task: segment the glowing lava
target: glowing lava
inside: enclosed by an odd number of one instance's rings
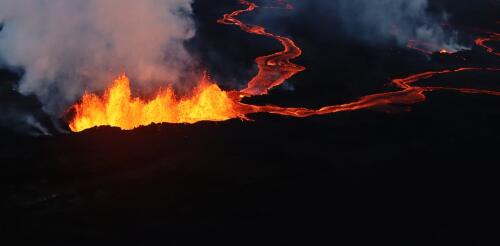
[[[130,129],[155,123],[194,123],[200,121],[222,121],[235,118],[245,119],[248,114],[262,112],[297,117],[330,114],[343,111],[349,111],[387,105],[410,105],[426,100],[425,92],[440,90],[451,90],[463,93],[476,93],[500,96],[500,91],[464,88],[422,86],[414,85],[419,81],[437,76],[468,71],[500,71],[498,68],[479,68],[471,67],[437,71],[424,72],[397,79],[392,79],[392,84],[400,90],[397,91],[368,95],[349,103],[323,107],[319,109],[293,108],[269,105],[265,106],[248,105],[241,102],[241,98],[268,94],[269,90],[284,83],[288,79],[306,68],[290,62],[302,54],[301,50],[291,39],[267,32],[263,27],[244,23],[236,18],[241,14],[253,11],[257,8],[257,4],[244,0],[239,1],[247,8],[227,14],[218,22],[222,24],[235,25],[248,33],[273,38],[282,44],[283,50],[270,55],[259,57],[255,60],[258,66],[258,72],[248,83],[246,88],[240,91],[223,91],[205,75],[199,84],[189,95],[178,97],[172,88],[157,91],[156,96],[149,100],[132,97],[129,79],[124,75],[120,76],[102,96],[90,93],[85,93],[81,101],[73,106],[75,115],[70,124],[71,131],[77,132],[97,126],[114,126],[123,129]],[[488,52],[498,55],[493,48],[486,45],[487,42],[500,40],[500,34],[493,33],[487,38],[480,38],[475,41],[477,45],[486,48]],[[410,40],[408,47],[430,54],[429,45]],[[279,3],[287,8],[293,8],[286,1],[280,0]],[[440,54],[449,54],[449,50],[439,50]]]
[[[335,113],[345,111],[351,111],[369,108],[377,106],[392,105],[410,105],[427,100],[424,92],[440,90],[450,90],[463,93],[476,94],[484,94],[500,96],[500,91],[494,91],[477,89],[444,87],[425,87],[413,86],[412,84],[422,80],[431,78],[435,76],[467,71],[500,71],[500,69],[482,68],[457,68],[459,69],[427,72],[411,75],[407,77],[398,79],[393,79],[392,83],[403,90],[400,91],[374,94],[363,97],[356,101],[350,103],[323,107],[317,110],[302,108],[288,108],[276,106],[270,106],[254,107],[255,112],[264,112],[289,116],[300,117],[307,117],[315,115],[322,115]]]
[[[493,48],[487,45],[488,42],[492,42],[496,41],[496,42],[500,41],[500,33],[488,33],[489,35],[488,37],[484,37],[478,38],[475,40],[476,45],[480,46],[486,49],[487,52],[493,54],[497,56],[500,56],[500,53],[495,51]]]
[[[409,40],[407,44],[407,46],[408,48],[416,50],[426,54],[432,55],[435,52],[432,50],[436,50],[436,47],[433,47],[433,45],[430,45],[426,43],[420,42],[416,40]]]
[[[413,49],[429,55],[431,55],[437,52],[437,53],[442,54],[451,54],[455,53],[447,49],[441,48],[435,44],[420,41],[411,39],[412,40],[409,40],[407,44],[407,48]]]
[[[225,14],[223,18],[217,22],[223,24],[239,26],[242,30],[252,34],[271,37],[279,41],[284,48],[284,50],[270,55],[256,58],[256,62],[258,66],[258,74],[248,83],[247,88],[241,91],[245,95],[250,96],[267,94],[269,90],[284,83],[288,79],[305,69],[305,68],[290,62],[301,55],[302,51],[291,39],[269,33],[263,27],[246,24],[236,18],[240,14],[253,11],[257,8],[257,5],[248,1],[242,0],[239,2],[248,6],[246,9],[236,11],[229,14]]]
[[[204,120],[217,121],[227,120],[232,118],[243,117],[238,112],[234,100],[230,99],[227,93],[223,91],[215,84],[209,81],[206,75],[198,86],[192,92],[192,94],[182,98],[178,98],[172,88],[168,88],[157,93],[156,97],[148,101],[132,97],[129,79],[124,75],[120,75],[102,97],[89,93],[85,93],[80,103],[74,106],[75,116],[70,125],[71,131],[78,132],[96,126],[114,126],[125,130],[132,129],[154,123],[168,122],[173,123],[192,123]]]
[[[445,49],[442,49],[438,52],[441,54],[450,54],[451,52]]]

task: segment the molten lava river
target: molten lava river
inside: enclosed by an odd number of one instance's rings
[[[344,111],[350,111],[391,104],[406,105],[422,102],[426,99],[425,92],[437,90],[451,90],[463,93],[479,93],[500,96],[500,92],[479,89],[440,87],[419,87],[414,84],[420,80],[452,73],[479,70],[500,71],[498,68],[467,67],[438,71],[430,71],[391,80],[393,84],[399,91],[368,95],[350,103],[328,106],[318,109],[292,108],[268,105],[264,106],[259,106],[242,103],[242,98],[268,94],[270,89],[281,85],[288,79],[306,69],[290,61],[302,55],[302,51],[291,39],[267,32],[263,27],[244,23],[237,18],[241,14],[253,11],[258,7],[255,3],[242,0],[240,2],[245,8],[225,15],[217,22],[228,25],[234,25],[251,34],[269,37],[274,39],[281,43],[283,50],[273,54],[256,58],[258,73],[248,82],[247,87],[239,91],[224,91],[205,74],[201,79],[197,86],[187,95],[179,97],[172,88],[160,89],[152,99],[146,100],[132,96],[129,80],[126,75],[120,75],[101,96],[93,93],[85,93],[79,103],[72,106],[74,116],[69,124],[71,131],[78,132],[97,126],[112,126],[127,130],[156,123],[193,123],[201,121],[223,121],[235,118],[245,119],[248,114],[262,112],[297,117],[306,117],[314,115],[321,115]],[[499,55],[488,43],[500,40],[500,34],[490,32],[488,37],[476,39],[476,45],[484,48],[493,55]],[[420,47],[416,41],[410,41],[408,47],[416,49],[426,53],[432,53]],[[291,5],[283,1],[279,2],[288,9],[294,9]],[[449,53],[442,49],[439,53]]]

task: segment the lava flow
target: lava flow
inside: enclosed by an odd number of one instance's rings
[[[408,48],[416,50],[429,55],[433,54],[435,52],[432,50],[436,50],[436,46],[435,48],[432,44],[430,48],[430,45],[426,43],[421,42],[412,39],[408,41],[407,46]]]
[[[497,56],[500,56],[500,53],[495,51],[492,47],[488,46],[487,43],[492,42],[496,42],[500,41],[500,33],[487,33],[490,35],[487,37],[481,37],[476,39],[475,41],[476,45],[477,45],[486,49],[487,52],[493,54]]]
[[[235,25],[248,33],[273,38],[282,44],[283,50],[270,55],[259,57],[255,60],[258,66],[258,72],[248,83],[246,88],[239,91],[223,91],[205,75],[199,84],[189,95],[182,97],[177,97],[172,88],[160,90],[154,98],[148,101],[132,97],[128,78],[124,75],[120,76],[105,93],[102,97],[94,94],[85,93],[80,103],[73,106],[75,116],[70,123],[71,130],[76,132],[97,126],[115,126],[124,129],[130,129],[154,123],[194,123],[200,121],[222,121],[235,118],[245,119],[245,115],[262,112],[297,117],[330,114],[343,111],[350,111],[386,105],[410,105],[426,100],[425,92],[440,90],[451,90],[463,93],[476,93],[500,96],[500,91],[464,88],[422,86],[414,85],[418,82],[436,76],[469,71],[500,71],[496,68],[485,68],[469,67],[437,71],[424,72],[397,79],[392,79],[392,84],[400,90],[397,91],[368,95],[350,103],[328,106],[317,109],[283,107],[270,105],[262,106],[245,104],[241,102],[241,98],[268,94],[269,90],[284,83],[288,79],[306,68],[290,62],[302,54],[301,50],[291,39],[270,33],[260,26],[247,24],[236,18],[244,13],[253,11],[257,8],[257,4],[244,0],[239,0],[246,8],[227,14],[218,22],[222,24]],[[488,52],[498,55],[493,48],[486,46],[487,42],[499,40],[499,34],[492,34],[487,38],[476,39],[476,44],[486,48]],[[431,53],[415,41],[410,41],[408,46],[426,53]],[[450,53],[441,49],[440,53]]]
[[[284,83],[288,79],[305,69],[305,68],[292,63],[291,60],[299,57],[302,53],[302,51],[291,39],[266,32],[264,28],[260,26],[246,24],[236,18],[240,14],[253,11],[257,8],[257,4],[243,0],[239,2],[248,6],[246,9],[240,10],[224,15],[223,19],[217,21],[222,24],[234,25],[238,26],[243,30],[249,33],[258,35],[271,37],[279,41],[284,48],[284,50],[270,55],[256,58],[256,62],[258,66],[258,74],[247,84],[247,88],[241,91],[242,94],[250,96],[267,94],[269,90]]]
[[[500,96],[500,91],[494,91],[477,89],[444,87],[425,87],[413,86],[412,84],[422,80],[431,78],[440,75],[468,71],[500,71],[500,69],[484,68],[459,68],[452,70],[448,70],[425,72],[398,79],[393,79],[392,83],[401,89],[400,91],[374,94],[363,97],[356,101],[350,103],[323,107],[317,110],[302,108],[288,108],[276,106],[268,106],[254,107],[255,112],[264,112],[289,116],[300,117],[307,117],[315,115],[322,115],[335,113],[345,111],[351,111],[369,108],[377,106],[392,105],[410,105],[427,100],[424,92],[440,90],[449,90],[471,94],[484,94]]]

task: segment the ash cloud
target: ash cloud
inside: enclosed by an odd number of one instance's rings
[[[103,90],[115,76],[124,72],[132,78],[135,86],[147,90],[168,83],[178,83],[191,74],[191,69],[194,63],[183,43],[194,36],[195,30],[191,17],[192,11],[191,6],[192,0],[23,0],[0,0],[0,24],[3,28],[0,33],[0,62],[2,66],[21,68],[25,71],[17,90],[25,95],[36,95],[43,105],[44,110],[58,116],[86,90]]]

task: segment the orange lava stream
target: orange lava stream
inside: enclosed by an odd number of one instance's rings
[[[482,68],[459,68],[452,70],[425,72],[409,76],[404,78],[391,80],[393,84],[402,89],[401,91],[374,94],[363,97],[356,101],[346,104],[327,106],[316,110],[312,109],[283,107],[270,105],[264,106],[245,105],[247,110],[246,114],[250,113],[263,112],[298,117],[307,117],[315,115],[319,115],[330,114],[343,111],[350,111],[385,105],[409,105],[427,100],[424,92],[439,90],[451,90],[463,93],[475,93],[493,95],[500,95],[500,92],[487,90],[463,88],[433,87],[422,87],[412,86],[413,83],[439,75],[474,70],[491,70],[500,71],[500,69]],[[250,82],[246,89],[240,91],[245,94],[256,95],[267,94],[270,89],[281,84],[287,79],[299,72],[305,69],[290,62],[290,60],[296,58],[301,55],[302,51],[292,40],[265,32],[263,27],[245,24],[236,18],[240,14],[252,11],[257,8],[257,4],[244,0],[240,0],[241,3],[248,6],[246,9],[235,11],[229,14],[224,15],[224,19],[220,19],[218,23],[236,25],[245,31],[253,34],[273,37],[279,41],[286,49],[282,52],[278,52],[274,54],[257,58],[256,61],[259,68],[259,72]],[[428,54],[432,54],[433,52],[417,46],[426,45],[411,39],[408,46]],[[291,76],[287,73],[281,73],[282,77],[278,77],[274,81],[279,83],[271,83],[266,75],[277,74],[271,71],[289,71],[291,67]],[[443,54],[450,54],[447,50],[441,49],[439,52]],[[268,67],[269,61],[276,66]],[[281,60],[283,63],[275,63],[276,60]],[[287,51],[292,51],[289,56]],[[284,39],[289,42],[283,42]]]
[[[500,71],[500,69],[484,68],[457,68],[459,69],[427,72],[411,75],[407,77],[398,79],[393,79],[392,83],[403,90],[400,91],[374,94],[363,97],[356,101],[350,103],[323,107],[317,110],[302,108],[288,108],[276,106],[263,106],[253,108],[257,112],[264,112],[289,116],[300,117],[307,117],[315,115],[322,115],[335,113],[345,111],[351,111],[369,108],[377,106],[392,105],[410,105],[427,100],[424,92],[440,90],[450,90],[463,93],[476,94],[484,94],[500,96],[500,91],[494,91],[478,89],[441,87],[425,87],[411,86],[416,82],[434,77],[438,75],[442,75],[466,71]]]
[[[90,93],[85,93],[81,101],[72,107],[75,114],[69,125],[72,131],[77,132],[97,126],[114,126],[126,130],[155,123],[193,123],[201,121],[223,121],[235,118],[246,119],[246,115],[253,113],[269,113],[297,117],[307,117],[315,115],[322,115],[345,111],[351,111],[386,105],[410,105],[426,100],[425,92],[440,90],[450,90],[465,93],[476,93],[500,96],[500,91],[465,88],[439,87],[426,86],[421,88],[414,83],[437,76],[468,71],[500,71],[500,68],[481,68],[467,67],[448,70],[424,72],[392,80],[392,84],[400,91],[381,93],[368,95],[350,103],[327,106],[317,109],[283,107],[271,105],[261,106],[245,104],[241,102],[242,98],[268,94],[269,90],[284,83],[288,79],[306,68],[290,62],[302,54],[301,49],[290,39],[267,32],[263,27],[244,23],[236,18],[241,14],[253,11],[257,8],[257,4],[244,0],[239,2],[248,7],[225,15],[218,22],[222,24],[235,25],[247,32],[252,34],[274,38],[281,43],[284,49],[273,54],[256,58],[258,69],[257,75],[252,78],[245,89],[238,91],[223,91],[205,75],[197,86],[190,94],[183,97],[177,96],[172,88],[163,89],[158,91],[155,97],[149,100],[132,97],[129,79],[124,75],[120,76],[105,92],[103,96]],[[488,52],[498,55],[493,48],[486,46],[487,42],[499,40],[499,34],[492,34],[487,38],[480,38],[476,40],[476,44],[486,48]],[[419,48],[414,40],[408,44],[409,47],[430,53],[424,49]],[[280,5],[287,2],[280,0]]]
[[[413,39],[408,41],[407,46],[408,48],[416,50],[426,54],[431,55],[435,52],[433,51],[431,51],[430,48],[427,47],[428,45],[424,43],[423,43]]]
[[[482,37],[478,38],[475,40],[475,44],[482,47],[486,49],[487,52],[493,54],[497,56],[500,56],[500,53],[495,51],[493,48],[487,45],[488,42],[496,42],[500,41],[500,33],[487,33],[490,35],[487,37]]]
[[[239,26],[243,30],[249,33],[258,35],[271,37],[279,41],[284,48],[284,50],[270,55],[256,58],[256,62],[258,66],[258,74],[247,84],[247,88],[240,91],[244,96],[267,95],[269,90],[284,83],[288,79],[306,68],[296,65],[290,61],[298,57],[302,54],[301,50],[291,39],[273,34],[266,31],[263,27],[259,26],[246,24],[236,18],[240,14],[253,11],[257,8],[256,4],[245,0],[241,0],[240,3],[249,6],[245,9],[236,11],[229,14],[225,14],[218,22],[222,24],[233,25]],[[280,3],[284,4],[282,0]]]

